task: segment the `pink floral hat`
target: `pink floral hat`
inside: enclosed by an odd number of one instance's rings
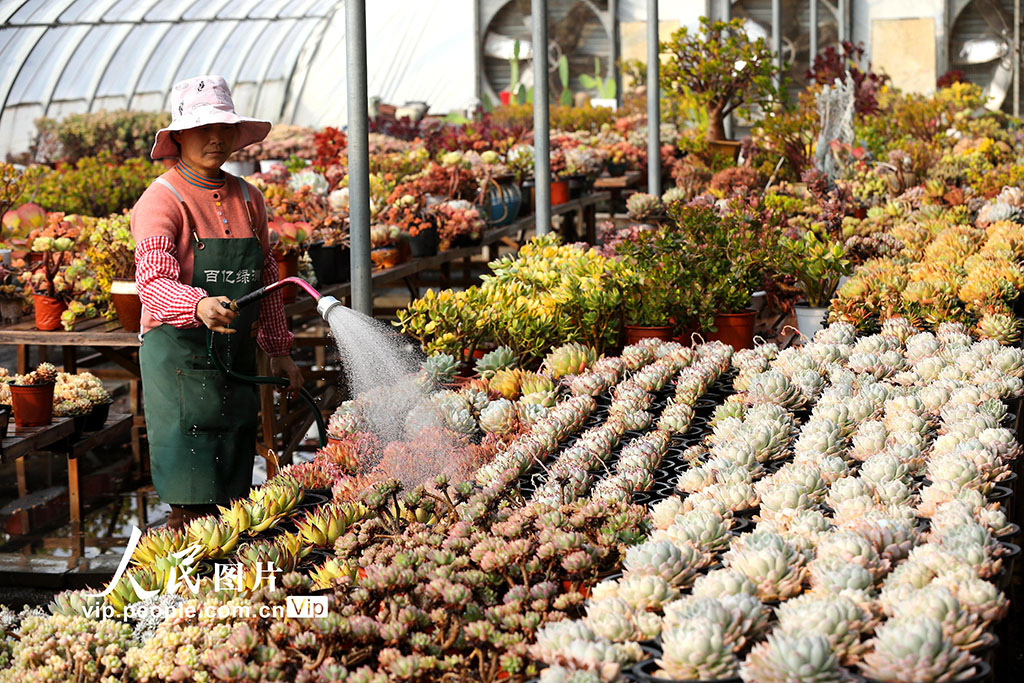
[[[157,132],[151,154],[152,159],[157,159],[180,156],[179,148],[170,135],[171,131],[180,131],[212,124],[238,124],[233,152],[264,139],[272,128],[272,122],[240,116],[235,111],[229,87],[223,78],[217,75],[204,75],[181,81],[174,85],[171,92],[171,105],[172,121],[170,126]]]

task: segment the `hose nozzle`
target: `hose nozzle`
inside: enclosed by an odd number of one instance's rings
[[[339,300],[332,296],[322,296],[317,302],[317,312],[327,321],[330,313],[336,306],[342,306],[342,304]]]

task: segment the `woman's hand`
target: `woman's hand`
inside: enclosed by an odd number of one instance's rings
[[[236,330],[229,327],[233,320],[237,316],[237,312],[227,308],[224,304],[230,303],[230,298],[223,296],[201,298],[196,307],[196,318],[208,328],[215,332],[227,334],[233,334]]]
[[[289,385],[281,391],[287,392],[288,398],[294,398],[303,385],[303,378],[301,370],[290,356],[286,355],[271,357],[271,369],[273,375],[283,377],[289,380]]]

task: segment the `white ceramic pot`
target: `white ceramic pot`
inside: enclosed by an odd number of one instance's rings
[[[749,308],[750,308],[758,312],[762,311],[765,307],[767,302],[767,296],[765,290],[760,290],[752,293]]]
[[[613,110],[617,110],[617,102],[615,98],[591,98],[590,101],[591,106],[595,108],[608,108]]]
[[[262,173],[266,173],[270,172],[273,166],[279,164],[283,165],[284,161],[279,159],[271,159],[267,160],[259,160],[259,171]]]
[[[824,322],[828,309],[821,307],[811,307],[806,304],[799,303],[794,306],[797,322],[797,326],[801,334],[809,340],[816,332],[824,327]]]

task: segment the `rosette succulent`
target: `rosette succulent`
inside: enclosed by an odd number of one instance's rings
[[[892,682],[910,680],[928,683],[942,683],[966,679],[975,673],[978,660],[967,652],[959,649],[944,635],[940,622],[930,617],[890,620],[878,629],[874,638],[866,643],[871,650],[864,655],[858,667],[865,675],[876,680]]]
[[[739,663],[724,635],[720,626],[706,619],[694,618],[680,622],[662,632],[663,655],[657,662],[660,668],[655,675],[661,678],[680,680],[714,680],[734,677],[738,669]]]

